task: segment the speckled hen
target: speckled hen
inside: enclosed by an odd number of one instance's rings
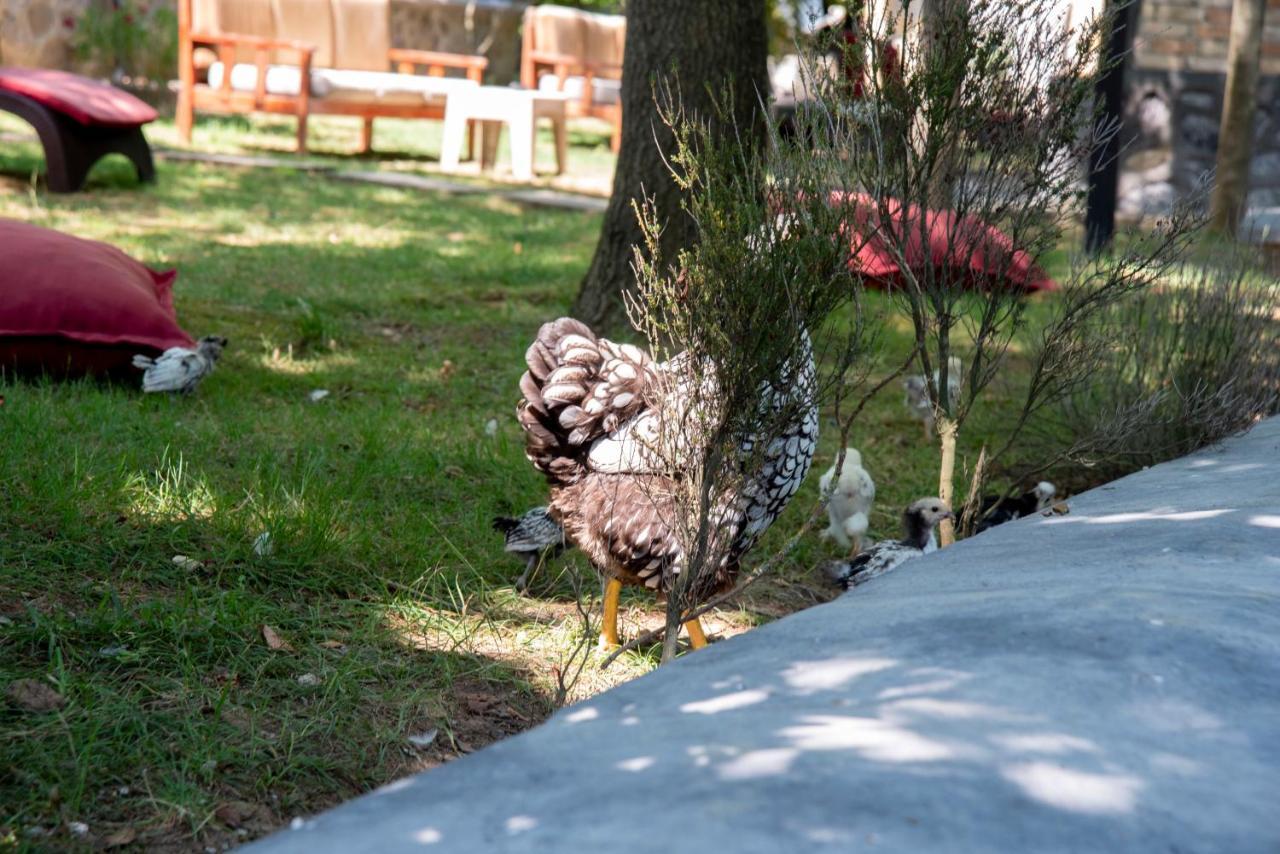
[[[618,645],[616,621],[618,596],[623,585],[643,586],[663,597],[685,565],[686,546],[672,520],[680,517],[676,504],[681,473],[652,450],[663,443],[659,432],[688,412],[690,382],[715,384],[714,370],[705,370],[695,379],[689,359],[682,355],[660,364],[639,348],[597,337],[586,325],[570,317],[543,324],[525,356],[529,369],[522,378],[518,418],[526,433],[526,454],[551,483],[550,515],[563,526],[568,539],[580,548],[607,578],[601,646]],[[762,389],[761,405],[775,413],[796,413],[770,428],[774,435],[754,435],[743,441],[746,455],[765,442],[757,475],[736,495],[722,497],[711,510],[713,553],[722,557],[714,572],[704,572],[691,593],[695,602],[733,585],[741,558],[791,501],[811,464],[818,431],[813,355],[806,337],[794,363],[787,364],[778,380]],[[684,625],[695,648],[706,643],[700,625],[691,620]]]

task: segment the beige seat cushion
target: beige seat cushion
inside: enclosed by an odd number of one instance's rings
[[[541,91],[560,91],[572,100],[581,99],[585,78],[581,76],[567,76],[562,89],[559,84],[559,78],[553,74],[544,74],[539,79],[537,88]],[[616,79],[592,77],[592,103],[600,105],[613,105],[621,102],[621,81]]]
[[[386,70],[391,41],[389,27],[389,0],[194,0],[193,25],[194,32],[217,34],[233,33],[300,42],[314,47],[313,67],[376,71]],[[278,63],[296,59],[296,51],[280,50],[270,52],[268,61]],[[236,59],[240,62],[253,61],[253,50],[238,49]]]
[[[607,15],[588,12],[574,8],[546,4],[530,7],[526,10],[525,24],[534,49],[538,51],[561,54],[604,65],[621,66],[625,39],[625,17],[621,15]]]
[[[318,99],[367,103],[418,105],[424,101],[444,103],[448,95],[477,87],[477,82],[464,79],[401,74],[390,72],[332,69],[312,69],[310,83],[311,95]],[[296,96],[300,91],[301,70],[294,66],[267,66],[265,88],[269,94]],[[251,64],[239,63],[231,69],[231,88],[238,91],[254,92],[257,82],[257,67]],[[223,63],[215,63],[209,70],[209,85],[216,88],[221,85],[224,72]]]

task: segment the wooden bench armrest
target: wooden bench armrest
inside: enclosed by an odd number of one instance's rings
[[[200,43],[216,45],[218,60],[223,64],[223,72],[219,90],[225,96],[230,94],[232,71],[236,63],[236,51],[239,47],[253,50],[256,73],[254,103],[255,109],[261,109],[265,99],[269,52],[273,50],[294,51],[298,53],[297,65],[300,75],[298,102],[298,114],[304,116],[309,109],[310,91],[310,74],[316,46],[298,41],[265,38],[251,35],[223,33],[219,34],[192,33],[190,39],[193,44]],[[276,64],[293,64],[281,62]]]
[[[267,38],[245,34],[227,33],[214,34],[193,32],[189,35],[192,43],[210,44],[222,47],[242,47],[255,50],[291,50],[305,55],[313,54],[318,48],[314,45],[299,41]]]
[[[388,52],[389,61],[396,63],[398,72],[411,75],[417,66],[426,66],[430,76],[443,76],[446,68],[463,69],[466,73],[466,77],[476,82],[481,82],[484,70],[488,67],[488,59],[482,56],[457,54],[431,51],[392,48]]]
[[[584,74],[589,72],[592,76],[603,77],[620,77],[622,72],[622,64],[604,63],[587,60],[579,56],[534,50],[530,52],[529,59],[536,65],[541,65],[565,67],[574,71],[581,70]]]

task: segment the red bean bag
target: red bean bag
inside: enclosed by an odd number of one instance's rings
[[[831,194],[832,204],[850,207],[848,223],[853,254],[849,268],[873,288],[899,287],[905,285],[897,248],[908,268],[918,271],[930,266],[947,275],[944,280],[972,288],[1012,287],[1027,292],[1056,290],[1058,286],[1025,251],[1016,248],[1011,238],[998,228],[972,216],[959,216],[951,210],[924,210],[915,205],[904,206],[897,199],[886,199],[883,208],[870,195],[835,192]]]
[[[129,371],[133,354],[156,355],[171,346],[193,347],[195,341],[177,324],[171,293],[177,271],[155,272],[113,246],[16,221],[0,219],[0,370],[27,373],[48,373],[60,376]]]

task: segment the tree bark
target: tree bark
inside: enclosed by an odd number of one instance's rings
[[[1098,253],[1110,246],[1114,234],[1121,145],[1119,126],[1122,116],[1127,61],[1133,45],[1133,35],[1139,16],[1139,0],[1108,0],[1106,10],[1110,18],[1110,27],[1103,56],[1104,70],[1097,80],[1095,92],[1100,106],[1103,120],[1116,123],[1115,132],[1108,135],[1090,153],[1085,223],[1085,248],[1088,253]]]
[[[1258,77],[1260,70],[1260,55],[1266,0],[1235,0],[1232,12],[1225,97],[1218,141],[1216,179],[1210,205],[1210,228],[1234,237],[1247,200]]]
[[[743,139],[762,145],[764,124],[760,106],[769,98],[766,76],[767,40],[764,0],[627,0],[627,28],[622,81],[622,137],[611,197],[596,250],[572,310],[576,316],[594,327],[619,326],[625,319],[623,292],[633,287],[632,248],[643,241],[632,204],[646,195],[654,199],[660,214],[666,221],[661,244],[662,258],[671,263],[680,249],[691,246],[695,235],[692,221],[680,210],[680,195],[663,160],[663,152],[671,147],[672,135],[660,122],[654,98],[655,87],[669,81],[673,91],[678,91],[686,113],[711,118],[714,103],[732,89],[732,113]]]

